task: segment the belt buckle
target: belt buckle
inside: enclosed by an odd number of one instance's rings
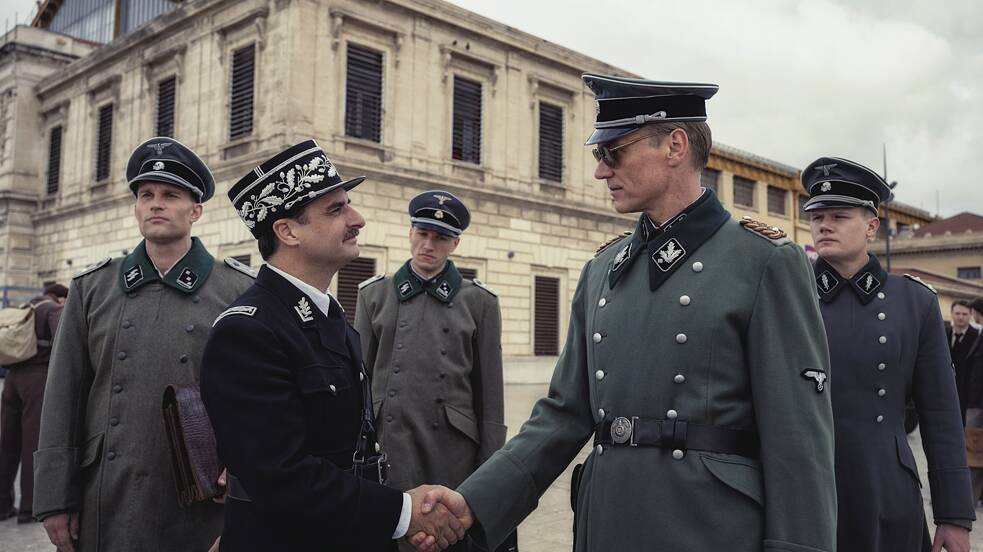
[[[622,416],[614,419],[610,429],[610,433],[612,441],[617,444],[623,444],[628,443],[633,447],[637,446],[634,429],[636,423],[639,417],[634,416],[630,419]]]

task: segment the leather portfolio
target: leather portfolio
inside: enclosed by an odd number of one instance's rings
[[[217,481],[223,469],[218,457],[213,430],[201,399],[199,387],[193,383],[184,385],[169,385],[165,388],[162,407],[164,425],[168,440],[179,505],[184,507],[222,495],[225,489],[218,485]]]

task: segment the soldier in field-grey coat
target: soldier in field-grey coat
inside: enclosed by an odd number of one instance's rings
[[[202,352],[214,318],[253,282],[246,268],[233,261],[217,262],[190,232],[215,187],[210,172],[192,151],[168,138],[154,138],[135,149],[126,172],[136,199],[134,213],[144,240],[126,257],[101,261],[73,278],[53,348],[43,406],[39,449],[35,454],[35,485],[34,514],[43,521],[51,541],[63,552],[123,552],[206,551],[214,543],[222,528],[222,505],[210,502],[179,509],[161,410],[162,393],[167,384],[197,383]]]

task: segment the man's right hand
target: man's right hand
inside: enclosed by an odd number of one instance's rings
[[[471,523],[470,516],[458,516],[436,500],[428,497],[434,496],[438,497],[452,490],[437,486],[421,486],[409,491],[413,506],[407,536],[423,535],[421,542],[417,547],[430,552],[437,550],[443,550],[463,538]]]
[[[79,537],[79,512],[66,512],[46,517],[43,521],[43,525],[52,544],[56,546],[59,552],[75,552],[75,543]]]
[[[455,518],[461,522],[465,529],[469,529],[474,524],[474,517],[463,495],[445,487],[431,487],[424,496],[421,510],[425,515],[436,510],[446,509]],[[414,532],[412,526],[407,535],[410,543],[422,552],[434,552],[446,548],[438,540],[424,532]]]

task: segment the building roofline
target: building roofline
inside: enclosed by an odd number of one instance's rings
[[[754,166],[785,177],[799,179],[800,169],[764,157],[738,148],[717,142],[712,145],[711,154]]]
[[[977,296],[983,295],[983,285],[975,283],[930,271],[914,267],[892,267],[891,273],[900,275],[905,274],[910,274],[913,276],[924,275],[929,282],[941,288],[952,291],[964,291],[968,293],[975,292]],[[960,287],[965,289],[958,290]]]

